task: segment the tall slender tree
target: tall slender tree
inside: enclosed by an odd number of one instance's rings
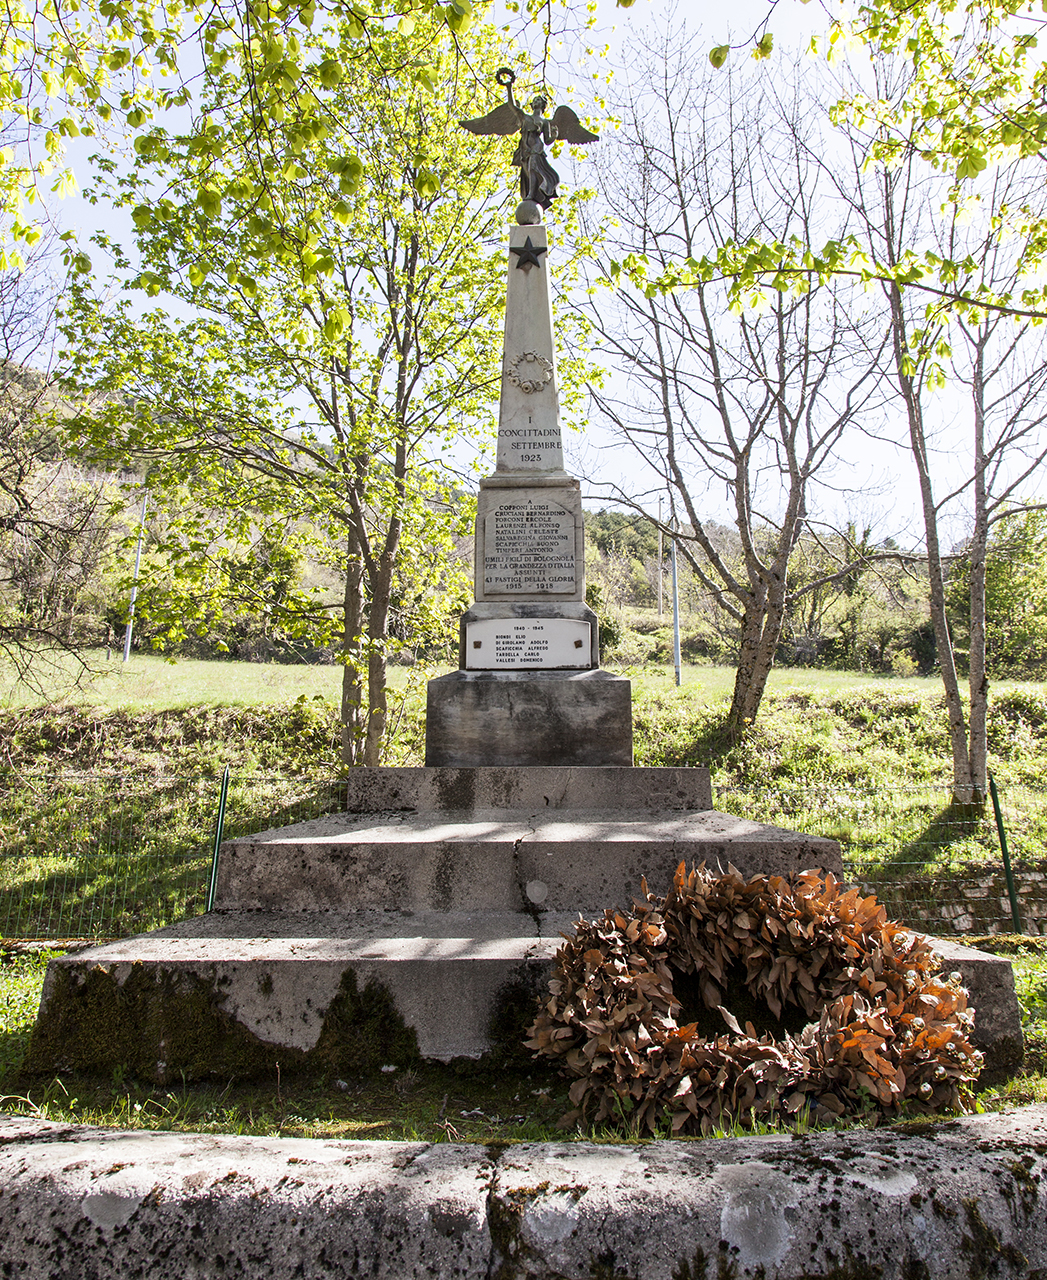
[[[808,238],[826,221],[827,184],[810,158],[801,83],[773,84],[757,75],[697,73],[696,39],[670,29],[657,46],[632,55],[629,88],[615,105],[624,122],[620,153],[601,170],[601,183],[618,223],[596,263],[596,276],[622,285],[610,298],[601,292],[589,309],[600,352],[625,372],[625,389],[592,390],[598,413],[637,453],[654,485],[668,491],[670,514],[666,527],[694,573],[738,626],[738,665],[727,729],[736,738],[758,714],[792,594],[815,591],[821,578],[798,585],[788,574],[790,560],[804,531],[817,530],[816,491],[840,467],[839,448],[844,432],[879,399],[879,351],[869,352],[863,317],[830,285],[795,294],[772,290],[763,308],[734,311],[723,283],[699,281],[691,288],[667,293],[628,286],[620,263],[641,257],[653,272],[664,272],[728,244],[757,235]],[[708,494],[726,494],[740,539],[740,562],[725,555],[707,519]],[[828,578],[846,573],[852,559],[866,554],[843,539],[834,539],[831,549],[850,548]]]
[[[1041,400],[1047,386],[1042,331],[990,305],[967,307],[958,314],[931,307],[895,279],[881,282],[892,352],[892,382],[903,411],[908,446],[918,480],[929,585],[929,604],[949,724],[954,794],[959,804],[983,803],[987,794],[987,718],[989,689],[985,645],[985,561],[991,529],[1035,486],[1034,478],[1047,460],[1047,416]],[[914,147],[870,166],[871,139],[854,125],[850,126],[851,166],[826,166],[855,212],[855,224],[872,256],[896,264],[919,250],[959,264],[956,284],[968,298],[992,300],[1014,291],[1027,259],[1023,239],[999,240],[999,222],[1011,207],[1029,208],[1032,220],[1047,212],[1041,181],[1031,182],[1020,166],[992,173],[965,196],[928,170]],[[948,519],[965,522],[969,562],[970,653],[966,704],[948,614]],[[965,440],[936,411],[931,392],[946,385],[966,387]],[[877,98],[905,97],[909,77],[881,63],[876,69]]]

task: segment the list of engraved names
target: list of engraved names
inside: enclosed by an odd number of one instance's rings
[[[575,539],[575,520],[571,513],[554,502],[503,502],[488,514],[485,521],[484,583],[486,592],[503,594],[571,594],[576,590]]]

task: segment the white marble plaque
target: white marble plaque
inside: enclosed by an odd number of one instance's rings
[[[502,619],[485,619],[466,623],[465,648],[465,668],[476,670],[507,670],[589,668],[591,653],[591,631],[589,622],[572,619],[555,618],[535,619],[506,618]]]
[[[563,595],[573,594],[577,588],[575,515],[560,504],[539,499],[523,501],[503,500],[492,508],[484,519],[484,593],[510,596]]]

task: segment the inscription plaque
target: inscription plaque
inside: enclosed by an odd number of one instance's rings
[[[563,459],[561,430],[558,425],[550,424],[550,415],[531,414],[516,416],[510,425],[499,426],[497,444],[499,469],[518,471],[538,471],[563,470]],[[540,420],[541,425],[531,422],[536,415]]]
[[[487,513],[484,523],[484,593],[523,596],[573,594],[577,587],[575,516],[558,503],[529,500],[525,502],[504,501]]]
[[[512,670],[567,668],[586,669],[590,667],[591,638],[590,623],[581,620],[557,618],[533,619],[486,619],[466,623],[465,648],[465,668],[476,670]]]

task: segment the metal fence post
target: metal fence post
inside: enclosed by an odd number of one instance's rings
[[[206,907],[207,913],[212,910],[216,892],[220,846],[223,841],[225,813],[230,773],[230,767],[227,763],[222,776],[212,853],[212,862]]]
[[[1005,876],[1010,903],[1014,933],[1019,934],[1023,932],[1019,911],[1016,890],[1009,855],[1007,841],[995,779],[990,771],[988,776],[989,786],[1000,843]]]

